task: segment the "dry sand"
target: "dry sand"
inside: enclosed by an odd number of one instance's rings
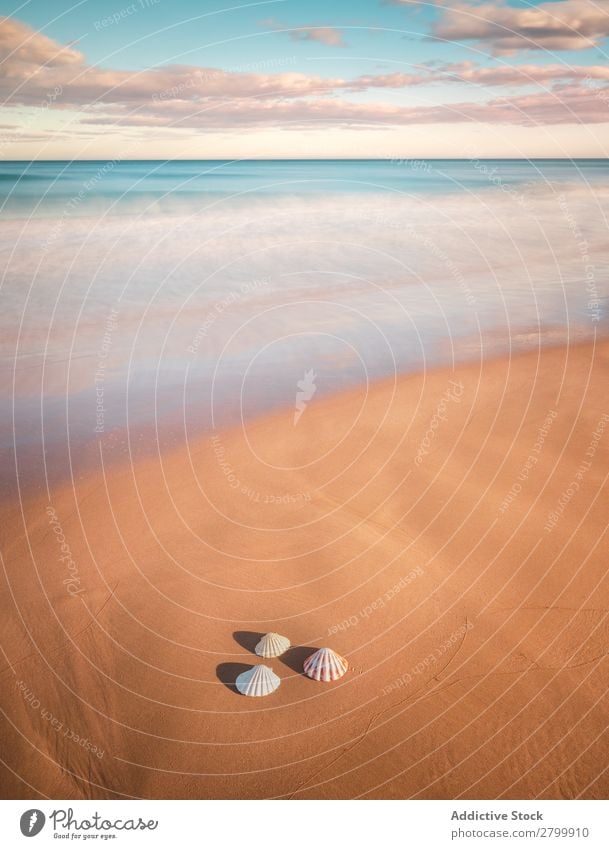
[[[609,343],[548,350],[386,382],[329,399],[312,398],[295,427],[293,408],[165,454],[89,473],[46,494],[3,505],[1,635],[2,795],[6,797],[171,797],[606,798],[609,794],[609,579],[607,575],[607,474],[609,470]],[[270,664],[283,680],[280,689],[267,699],[244,699],[232,686],[237,674],[251,664],[258,634],[277,629],[296,647]],[[324,686],[301,675],[303,658],[325,644],[347,656],[352,668],[341,681]]]

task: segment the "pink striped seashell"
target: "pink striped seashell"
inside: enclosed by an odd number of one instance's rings
[[[304,671],[306,675],[314,680],[328,682],[340,679],[348,670],[348,661],[344,658],[329,648],[320,648],[306,659],[304,663]]]

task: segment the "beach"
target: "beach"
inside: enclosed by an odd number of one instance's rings
[[[109,460],[102,439],[84,467],[49,484],[12,491],[0,507],[3,568],[1,597],[3,792],[4,798],[324,798],[517,799],[606,798],[609,791],[606,681],[609,668],[609,588],[606,533],[609,460],[609,342],[595,336],[591,341],[493,355],[365,382],[327,395],[313,392],[310,375],[294,402],[143,452],[127,449]],[[234,689],[235,676],[257,661],[252,648],[267,630],[286,635],[294,648],[268,663],[283,681],[277,691],[265,699],[246,699]],[[304,658],[327,645],[350,660],[347,676],[328,685],[302,675]]]

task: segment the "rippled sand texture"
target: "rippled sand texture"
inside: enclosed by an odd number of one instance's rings
[[[609,588],[606,563],[607,475],[609,470],[608,343],[597,343],[531,352],[379,383],[330,397],[305,399],[296,425],[294,406],[130,462],[104,467],[104,447],[86,475],[2,507],[3,588],[1,595],[3,795],[27,797],[237,797],[606,798],[609,792],[608,757]],[[268,663],[283,680],[278,690],[266,699],[247,699],[235,692],[235,676],[257,661],[253,649],[261,634],[272,629],[288,636],[294,648]],[[349,659],[349,673],[328,685],[303,676],[302,660],[319,646],[329,646]]]

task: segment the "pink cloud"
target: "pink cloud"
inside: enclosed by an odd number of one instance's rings
[[[438,73],[444,72],[445,76],[456,81],[488,86],[517,86],[548,83],[558,80],[609,80],[609,66],[570,66],[565,64],[541,65],[528,64],[524,65],[503,65],[495,67],[481,67],[471,62],[463,62],[441,67]]]
[[[557,0],[534,6],[518,7],[490,2],[474,5],[466,3],[443,4],[439,21],[433,27],[433,36],[450,41],[475,41],[489,44],[494,54],[510,54],[522,49],[568,50],[579,50],[596,46],[600,40],[609,34],[609,16],[605,2],[596,3],[591,0]]]
[[[609,80],[609,69],[603,65],[586,68],[555,64],[483,67],[470,63],[419,67],[414,72],[327,78],[283,70],[274,74],[183,66],[169,66],[135,72],[88,66],[83,55],[71,47],[64,47],[18,23],[6,18],[0,20],[0,48],[4,57],[0,93],[7,105],[39,105],[48,101],[49,92],[59,92],[52,104],[54,109],[71,108],[84,112],[82,123],[100,125],[203,128],[217,130],[246,127],[307,127],[323,123],[339,127],[367,127],[442,122],[481,122],[523,124],[579,122],[598,123],[608,121],[609,88],[598,84]],[[477,85],[488,87],[537,85],[543,91],[519,97],[494,98],[491,102],[409,106],[381,103],[358,103],[339,98],[341,93],[356,93],[372,89],[406,89],[435,83]]]
[[[267,27],[276,31],[287,34],[294,41],[309,41],[316,42],[333,47],[345,47],[347,46],[343,36],[343,31],[337,28],[329,26],[316,26],[290,27],[273,19],[269,19],[261,22],[261,26]]]
[[[594,89],[584,86],[572,86],[559,94],[552,92],[506,98],[498,98],[486,103],[467,102],[429,106],[403,107],[385,104],[356,104],[336,98],[309,99],[296,101],[251,99],[219,102],[198,106],[182,101],[172,101],[159,104],[147,104],[133,113],[126,104],[116,104],[101,116],[91,114],[83,123],[108,124],[109,119],[118,126],[146,126],[217,130],[248,127],[311,128],[323,123],[334,126],[364,128],[435,123],[486,123],[531,126],[543,124],[586,123],[609,123],[609,87]]]
[[[2,16],[0,20],[0,61],[3,67],[3,75],[10,69],[20,65],[25,69],[28,66],[40,66],[55,67],[69,65],[77,65],[84,62],[84,57],[80,52],[69,46],[62,46],[18,20]]]

